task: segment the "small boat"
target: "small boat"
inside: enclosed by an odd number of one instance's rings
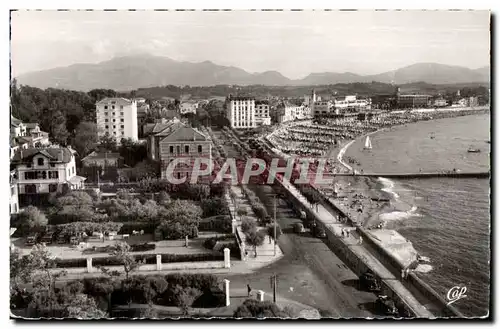
[[[367,136],[365,142],[364,149],[372,149],[372,144],[369,136]]]
[[[469,153],[479,153],[481,152],[480,149],[470,148],[466,151]]]

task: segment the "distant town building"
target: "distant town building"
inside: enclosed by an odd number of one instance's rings
[[[434,106],[437,107],[446,107],[448,104],[446,99],[442,98],[438,98],[434,100]]]
[[[148,134],[148,158],[159,163],[160,173],[160,178],[167,178],[167,166],[176,158],[187,158],[187,163],[182,163],[177,165],[173,173],[174,178],[181,179],[185,177],[189,180],[192,172],[195,159],[202,157],[211,159],[211,142],[209,138],[196,129],[188,126],[178,120],[172,120],[168,122],[155,124],[155,125]]]
[[[332,106],[330,101],[317,101],[312,104],[312,112],[314,117],[318,117],[327,116],[331,114],[331,110]]]
[[[335,97],[333,101],[333,108],[335,109],[335,113],[356,112],[360,112],[367,111],[371,110],[371,98],[359,98],[353,94],[349,96],[339,97]]]
[[[431,98],[433,98],[429,95],[409,94],[401,94],[400,92],[400,88],[396,88],[396,94],[397,106],[401,108],[415,108],[428,107],[431,103]]]
[[[271,125],[270,106],[268,101],[256,101],[255,104],[255,117],[256,125],[259,126]]]
[[[81,160],[84,167],[89,167],[93,166],[100,167],[121,167],[123,163],[123,157],[119,153],[113,152],[98,152],[94,151]]]
[[[196,114],[197,112],[198,106],[198,102],[194,101],[185,101],[181,103],[180,106],[179,111],[180,109],[180,114],[185,114],[189,113]]]
[[[137,104],[136,100],[131,100],[123,98],[104,98],[104,99],[96,103],[96,112],[97,126],[99,130],[99,138],[107,134],[110,136],[115,138],[119,144],[122,138],[129,138],[135,141],[138,141],[138,125]]]
[[[87,179],[76,174],[75,151],[69,147],[50,147],[48,148],[31,148],[18,152],[14,157],[11,162],[18,175],[18,189],[19,197],[36,196],[43,194],[53,193],[84,188],[84,181]]]
[[[227,105],[226,116],[230,123],[230,126],[237,129],[254,128],[258,125],[256,124],[255,111],[255,100],[253,97],[237,96],[235,97],[230,95],[227,101]]]

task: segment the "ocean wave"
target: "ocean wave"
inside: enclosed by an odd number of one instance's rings
[[[414,271],[422,273],[427,273],[431,271],[432,271],[433,267],[431,265],[427,264],[419,264]]]
[[[389,221],[393,221],[407,219],[411,217],[421,217],[422,215],[416,212],[418,208],[416,206],[412,206],[412,207],[409,211],[403,212],[405,211],[396,211],[382,214],[378,215],[380,220]]]
[[[394,191],[395,184],[392,180],[382,177],[378,177],[379,182],[384,186],[381,190],[390,194],[392,194],[395,199],[399,199],[399,195]]]

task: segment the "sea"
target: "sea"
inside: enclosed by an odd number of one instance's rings
[[[453,303],[465,316],[476,317],[489,315],[490,277],[490,178],[444,178],[393,180],[379,178],[376,185],[391,196],[391,203],[398,204],[400,211],[385,215],[388,220],[387,226],[398,231],[412,243],[417,252],[429,260],[429,265],[419,267],[418,275],[446,299],[447,292],[454,286],[466,286],[466,297]],[[395,127],[371,135],[372,150],[363,150],[364,139],[358,140],[350,146],[345,155],[357,159],[364,172],[392,173],[432,172],[456,169],[465,172],[490,171],[490,129],[491,119],[489,113],[414,123]],[[467,153],[468,148],[480,149],[479,153]]]

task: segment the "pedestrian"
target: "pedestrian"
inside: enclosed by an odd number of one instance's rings
[[[344,229],[342,229],[341,232],[342,237],[344,237],[345,236],[344,231]]]
[[[272,242],[272,239],[270,235],[268,236],[269,238],[269,244],[273,243]]]
[[[248,297],[252,296],[251,295],[252,290],[249,284],[247,284]]]
[[[347,233],[347,237],[350,237],[350,231],[348,230],[345,232]]]

